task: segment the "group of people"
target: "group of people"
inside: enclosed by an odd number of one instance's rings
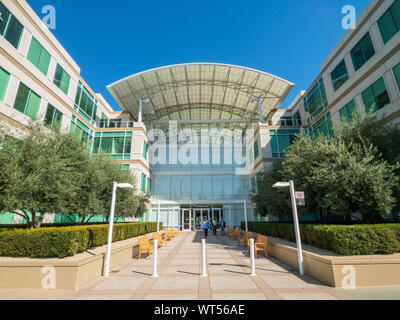
[[[213,233],[213,235],[217,235],[217,228],[218,226],[216,221],[214,219],[210,225],[210,222],[209,222],[207,217],[206,216],[203,222],[202,228],[204,232],[205,237],[207,240],[209,230],[212,229]],[[222,237],[223,236],[225,236],[225,233],[226,223],[222,217],[220,224],[221,232]]]

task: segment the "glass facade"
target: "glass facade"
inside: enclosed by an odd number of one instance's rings
[[[58,87],[66,94],[68,94],[68,91],[71,79],[67,72],[58,64],[57,65],[54,77],[53,83]]]
[[[1,67],[0,68],[0,101],[3,101],[5,96],[5,95],[8,85],[10,77],[10,74],[5,70]]]
[[[333,122],[332,124],[331,116],[330,112],[329,112],[318,121],[310,128],[309,133],[309,134],[313,136],[317,136],[321,134],[327,136],[333,137],[334,135]]]
[[[45,75],[47,75],[50,63],[51,57],[50,55],[33,36],[32,38],[29,50],[27,57],[27,59]]]
[[[79,140],[86,144],[87,144],[88,149],[91,150],[92,146],[93,138],[93,131],[81,121],[74,116],[72,116],[70,131],[71,132],[76,134]]]
[[[100,154],[111,155],[111,158],[115,160],[130,160],[130,156],[132,141],[132,132],[104,132],[100,133],[96,133],[92,153],[96,155]]]
[[[354,119],[354,117],[357,117],[357,109],[356,104],[354,99],[347,104],[339,111],[342,122],[346,122],[350,121]]]
[[[322,77],[312,88],[304,99],[304,104],[307,120],[309,123],[319,115],[322,111],[328,107],[328,103],[324,83]]]
[[[44,124],[47,126],[52,126],[56,124],[60,124],[62,121],[63,114],[53,106],[50,104],[48,104],[45,117]]]
[[[275,158],[284,158],[287,150],[295,139],[296,135],[300,133],[300,130],[271,130],[270,132],[270,136],[271,140],[270,141],[272,152],[272,157]]]
[[[375,51],[369,31],[351,51],[351,55],[355,71],[359,70],[375,53]]]
[[[398,64],[393,70],[394,75],[397,83],[398,88],[400,91],[400,64]]]
[[[41,101],[41,97],[39,96],[21,82],[18,90],[14,105],[14,108],[35,120],[37,119],[39,109]]]
[[[18,49],[21,37],[23,30],[23,26],[10,12],[0,0],[0,35],[4,37],[7,41],[17,49]]]
[[[392,5],[378,21],[378,25],[382,39],[385,44],[393,38],[400,30],[400,0],[396,0]]]
[[[93,125],[94,125],[96,120],[97,106],[97,101],[82,84],[83,83],[79,82],[78,88],[75,100],[75,110],[79,112],[87,121]]]
[[[387,90],[385,82],[383,77],[378,80],[362,93],[362,97],[364,104],[366,113],[374,113],[392,102],[390,100],[389,94]]]
[[[331,76],[332,81],[334,89],[336,92],[349,78],[347,68],[344,60],[342,60],[336,68],[332,71]]]

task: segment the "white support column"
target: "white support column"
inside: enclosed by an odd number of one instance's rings
[[[259,109],[260,121],[261,122],[263,123],[264,121],[263,110],[262,99],[260,96],[258,100],[259,105]]]
[[[248,232],[248,228],[247,213],[247,207],[246,200],[243,201],[244,205],[244,210],[245,222],[245,226],[246,232]]]
[[[159,230],[160,226],[160,215],[161,207],[161,203],[159,200],[158,204],[158,208],[157,219],[157,232],[161,231]]]
[[[138,122],[141,123],[142,123],[143,113],[143,99],[140,99],[139,111],[138,118]]]

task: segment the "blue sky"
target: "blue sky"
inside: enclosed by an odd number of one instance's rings
[[[86,0],[81,1],[73,0],[27,0],[41,18],[42,7],[49,4],[57,9],[57,29],[52,31],[57,38],[81,68],[81,75],[94,91],[102,94],[116,110],[120,110],[106,88],[107,85],[132,74],[156,67],[174,64],[194,62],[213,62],[240,65],[264,71],[286,79],[297,84],[282,106],[287,107],[296,96],[300,90],[307,89],[320,71],[320,66],[323,61],[346,32],[341,26],[343,6],[350,4],[357,8],[357,17],[368,4],[369,0],[259,0],[237,1],[203,0],[199,1],[149,0],[145,1],[127,0],[102,1]]]

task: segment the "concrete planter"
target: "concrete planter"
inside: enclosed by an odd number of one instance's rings
[[[358,256],[341,256],[329,251],[318,249],[307,245],[303,245],[303,252],[305,273],[333,287],[340,288],[346,288],[353,286],[357,287],[380,286],[391,286],[400,285],[400,254],[388,255]],[[268,249],[269,255],[299,270],[296,244],[280,239],[269,237]]]
[[[103,246],[75,256],[62,259],[44,259],[14,258],[0,257],[0,289],[46,289],[51,282],[48,278],[53,274],[55,280],[53,289],[64,290],[76,290],[103,274],[104,270],[106,250],[107,246]],[[113,242],[111,257],[111,269],[116,267],[138,255],[139,249],[138,242],[138,238],[134,238],[114,243]],[[151,238],[151,235],[147,235]]]

